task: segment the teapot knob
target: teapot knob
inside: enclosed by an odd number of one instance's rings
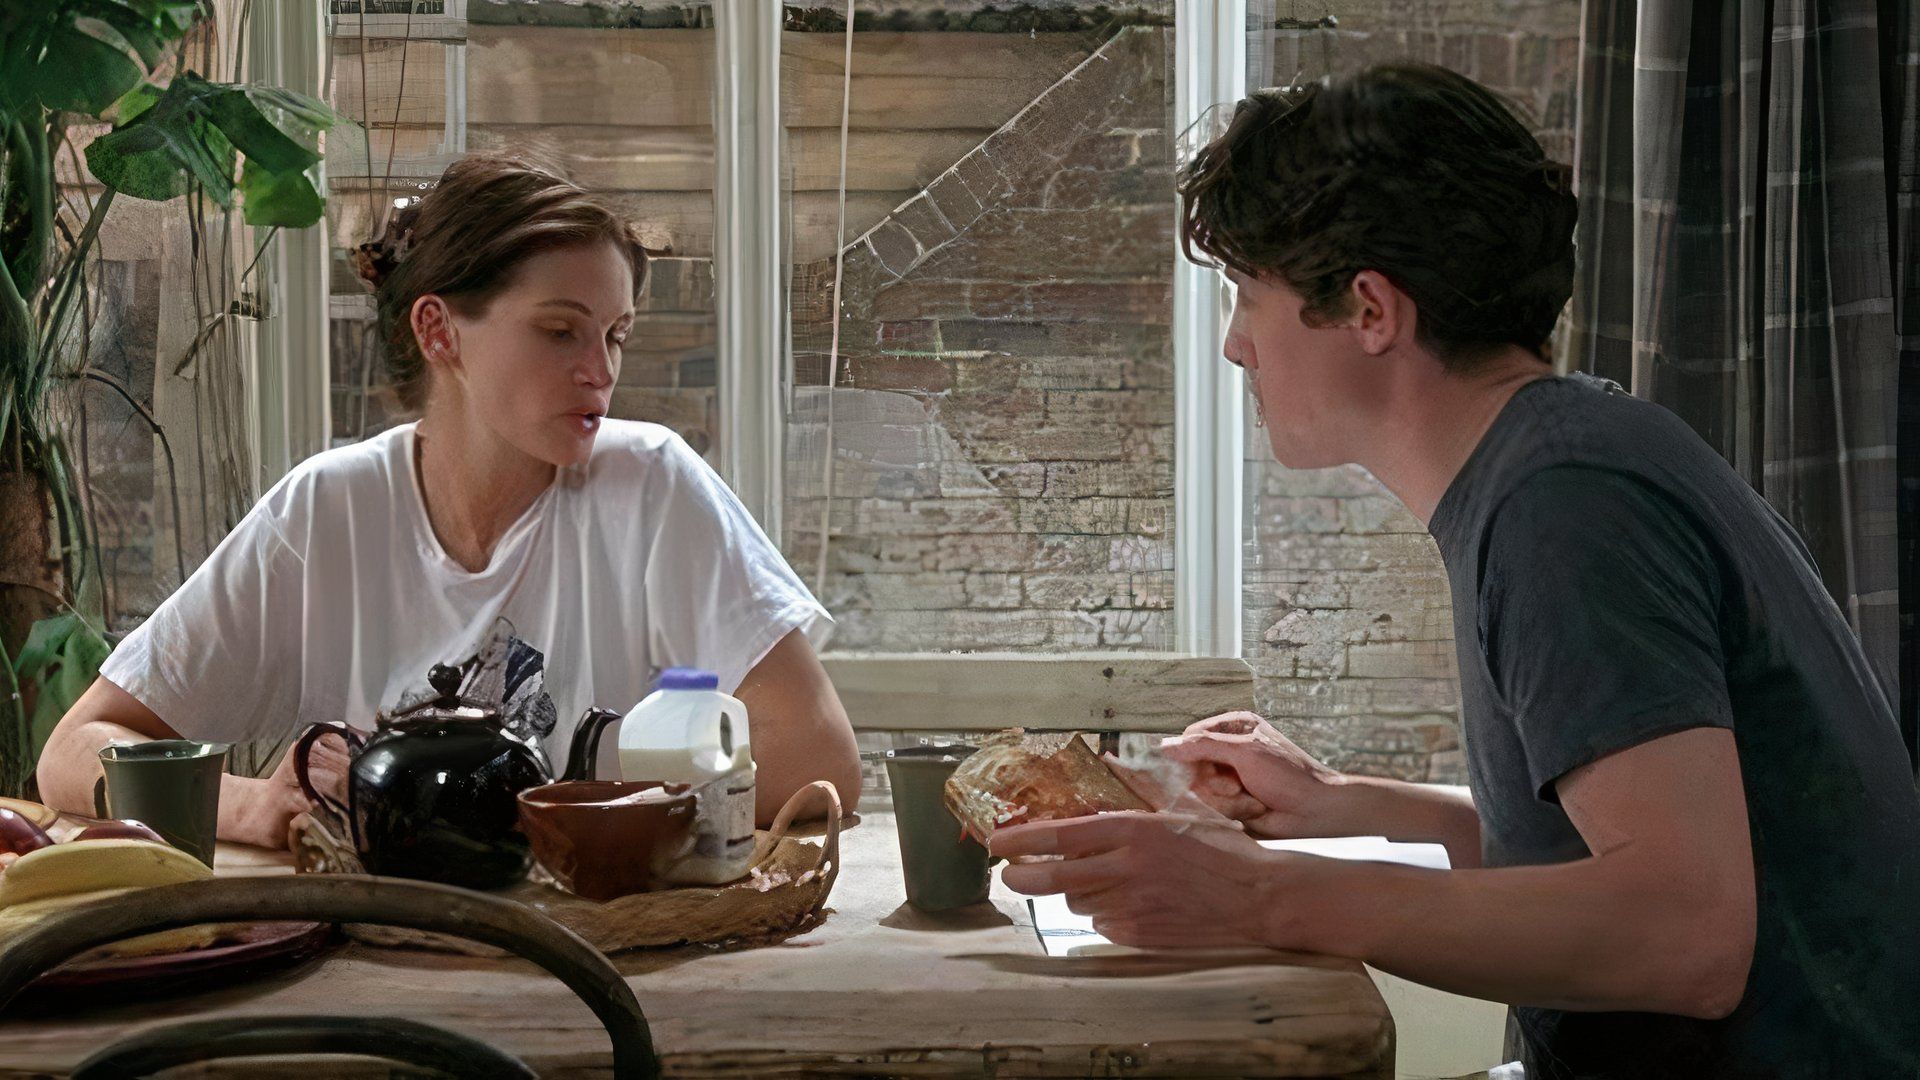
[[[456,697],[462,678],[462,670],[458,667],[446,664],[435,664],[429,670],[428,681],[433,690],[443,699],[450,699]]]

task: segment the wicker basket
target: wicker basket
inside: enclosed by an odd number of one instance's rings
[[[528,880],[494,894],[528,903],[606,953],[636,948],[747,942],[789,936],[819,923],[839,869],[840,798],[832,783],[818,780],[791,796],[769,829],[756,832],[756,851],[749,874],[737,881],[714,887],[686,887],[628,895],[605,902],[590,901],[560,889],[538,866]],[[352,844],[342,840],[338,824],[323,816],[301,815],[292,824],[289,841],[300,873],[364,873]],[[464,939],[401,928],[357,924],[346,927],[349,936],[376,945],[493,956],[502,951]],[[819,843],[787,835],[794,815],[816,788],[829,800],[826,834]]]

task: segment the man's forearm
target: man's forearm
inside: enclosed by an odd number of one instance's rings
[[[1325,835],[1383,835],[1395,841],[1439,843],[1446,847],[1452,867],[1459,869],[1481,866],[1480,819],[1467,788],[1358,776],[1343,775],[1328,783],[1314,816]]]
[[[1280,864],[1263,904],[1272,915],[1269,941],[1279,947],[1355,957],[1391,973],[1456,993],[1510,1003],[1573,1010],[1641,1010],[1711,1018],[1731,1010],[1744,983],[1746,959],[1726,942],[1721,909],[1696,883],[1638,870],[1622,859],[1592,858],[1551,866],[1445,871],[1289,856]]]

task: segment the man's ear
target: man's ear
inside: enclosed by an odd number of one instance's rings
[[[458,332],[447,304],[443,298],[432,293],[417,298],[410,312],[410,323],[422,356],[428,364],[450,364],[458,358]]]
[[[1356,340],[1369,355],[1382,355],[1411,336],[1414,328],[1415,309],[1411,299],[1384,275],[1375,270],[1362,270],[1355,275],[1349,290],[1349,302],[1352,313],[1348,323],[1356,332]]]

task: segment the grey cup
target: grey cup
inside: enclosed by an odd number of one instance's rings
[[[104,774],[94,791],[95,811],[99,816],[141,821],[174,846],[213,866],[219,796],[228,744],[178,739],[106,746],[99,753]]]
[[[989,889],[988,852],[980,842],[962,835],[961,825],[944,804],[943,792],[946,780],[974,748],[965,746],[899,748],[888,752],[885,760],[894,807],[908,902],[922,911],[937,912],[985,902]]]

